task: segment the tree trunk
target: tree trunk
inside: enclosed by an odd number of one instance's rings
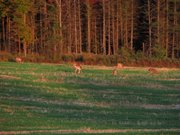
[[[2,21],[2,47],[3,49],[1,50],[5,50],[5,18],[3,16]]]
[[[0,51],[2,51],[2,33],[0,31]]]
[[[87,52],[90,53],[91,53],[91,21],[90,8],[89,0],[86,0],[87,4]]]
[[[26,58],[27,54],[27,44],[26,39],[23,39],[23,43],[24,55]],[[24,19],[24,25],[26,25],[26,17],[25,13],[23,17]]]
[[[11,22],[9,17],[7,17],[8,29],[8,34],[7,32],[8,38],[8,50],[7,48],[8,52],[11,52],[11,44],[10,46],[11,38]]]
[[[119,5],[120,9],[118,10],[120,10],[119,14],[120,18],[120,35],[121,45],[122,47],[124,43],[123,39],[124,41],[123,36],[123,19],[122,6],[122,0],[120,0]]]
[[[152,53],[152,31],[151,22],[152,24],[151,15],[151,11],[150,0],[148,0],[148,17],[149,31],[149,54],[151,57]]]
[[[169,19],[168,15],[169,9],[169,3],[168,5],[169,1],[167,0],[166,1],[166,57],[168,57],[168,53],[169,41],[169,31],[168,33],[169,29]]]
[[[82,51],[82,35],[81,22],[81,13],[80,6],[81,8],[80,4],[80,0],[78,0],[78,17],[80,18],[78,18],[79,32],[78,31],[79,35],[78,38],[79,36],[79,52],[81,55]]]
[[[119,8],[118,10],[119,6],[119,1],[117,0],[117,9],[116,22],[116,43],[115,50],[115,54],[118,54],[119,38]]]
[[[144,41],[142,45],[143,51],[143,55],[145,55],[145,46]]]
[[[105,6],[105,0],[103,0],[103,54],[106,55],[106,19]]]
[[[62,0],[57,0],[55,1],[58,8],[58,17],[59,31],[58,29],[59,33],[59,37],[60,37],[58,44],[59,52],[60,54],[63,53],[63,49],[62,36],[63,38],[62,31]]]
[[[110,22],[111,18],[111,9],[110,11],[111,5],[110,7],[111,3],[109,0],[108,7],[108,55],[112,54],[111,53],[111,24]]]
[[[175,30],[177,26],[176,27],[177,23],[177,17],[176,19],[177,11],[177,1],[175,0],[174,3],[174,10],[173,23],[174,27],[173,25],[173,33],[172,46],[172,59],[176,58],[175,57],[175,45],[176,35]]]
[[[125,45],[128,49],[128,11],[127,7],[128,5],[127,1],[126,1],[125,14]]]
[[[112,1],[112,41],[113,47],[112,45],[113,49],[113,53],[111,54],[115,54],[116,49],[115,48],[116,44],[115,46],[115,23],[114,25],[115,20],[114,22],[115,19],[114,10],[115,12],[114,7],[114,3]]]
[[[131,48],[130,46],[131,50],[133,50],[133,45],[134,31],[134,0],[132,0],[131,3]]]
[[[71,35],[72,31],[72,27],[71,29],[72,25],[71,23],[72,23],[71,9],[70,4],[71,6],[71,4],[70,0],[69,0],[68,9],[69,15],[68,13],[69,17],[68,16],[69,20],[68,25],[69,23],[68,32],[68,53],[70,54],[72,51],[71,47],[72,49],[72,33]]]
[[[77,21],[76,17],[77,19],[76,10],[76,0],[74,0],[74,41],[75,51],[76,55],[78,51],[77,48],[78,50],[77,43],[77,24],[76,19]]]
[[[59,44],[60,48],[60,52],[62,55],[63,51],[63,45],[62,40],[63,36],[62,31],[62,0],[59,0],[59,22],[60,36],[60,46]]]
[[[24,55],[26,58],[27,54],[27,44],[25,40],[24,40],[23,45],[24,51]]]
[[[18,35],[18,50],[19,56],[21,53],[21,42],[19,34]]]
[[[96,55],[98,51],[97,50],[98,46],[97,41],[97,32],[96,28],[97,30],[96,24],[96,20],[95,18],[94,27],[94,39],[95,49],[95,53]]]
[[[57,44],[55,42],[53,50],[53,59],[56,60],[57,52]],[[55,28],[53,28],[53,35],[57,34],[56,33]]]
[[[160,0],[157,0],[157,45],[160,45]]]
[[[39,8],[40,12],[40,16],[39,14],[40,22],[40,45],[41,51],[39,51],[44,53],[45,49],[44,51],[45,48],[43,46],[43,38],[42,40],[43,36],[43,29],[42,31],[43,27],[42,22],[43,21],[41,13],[41,1],[40,4],[40,10]]]

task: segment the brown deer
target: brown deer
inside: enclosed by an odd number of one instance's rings
[[[115,77],[117,75],[117,71],[118,69],[122,69],[123,68],[123,64],[119,63],[118,62],[116,66],[113,70],[112,73]]]
[[[157,69],[153,68],[149,68],[148,71],[152,74],[159,74],[159,71]]]
[[[116,66],[113,70],[112,74],[115,76],[117,76],[117,68]]]
[[[15,58],[17,59],[15,59],[17,63],[22,63],[23,62],[22,58],[18,57]]]
[[[117,68],[121,68],[120,69],[124,67],[122,63],[118,63],[117,66]]]
[[[73,66],[75,70],[76,75],[77,74],[80,74],[82,69],[81,65],[77,63],[74,63]]]

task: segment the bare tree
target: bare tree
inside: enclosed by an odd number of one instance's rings
[[[81,26],[82,28],[81,24],[82,26],[81,21],[81,11],[80,7],[81,9],[80,0],[78,0],[78,23],[79,31],[78,29],[79,36],[78,34],[79,40],[79,52],[81,55],[82,51],[82,31]]]
[[[87,8],[87,52],[90,53],[91,51],[91,6],[89,2],[89,0],[86,0]]]
[[[152,23],[151,10],[151,5],[150,0],[148,0],[148,20],[149,34],[149,54],[151,57],[152,53],[152,25],[151,27]]]
[[[106,10],[105,5],[105,0],[103,0],[103,44],[102,42],[103,46],[103,53],[105,56],[106,52],[106,13],[104,12],[106,12],[105,8]]]
[[[134,0],[131,0],[131,38],[130,45],[131,43],[130,47],[132,51],[133,49],[133,45],[134,31]]]
[[[169,8],[169,0],[166,0],[166,57],[168,57],[168,53],[169,41],[169,12],[168,14]]]

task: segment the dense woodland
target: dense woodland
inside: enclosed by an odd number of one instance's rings
[[[0,0],[0,50],[2,54],[6,52],[14,55],[18,55],[26,57],[29,55],[32,56],[43,56],[52,59],[60,59],[61,56],[70,54],[76,55],[87,54],[107,56],[128,56],[133,54],[133,56],[138,55],[138,57],[158,58],[179,59],[180,57],[180,0]]]

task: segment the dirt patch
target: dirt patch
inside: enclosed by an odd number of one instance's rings
[[[140,106],[146,109],[180,109],[180,104],[174,105],[159,105],[155,104],[157,105],[153,104],[144,104],[146,105],[142,105]]]
[[[116,66],[98,66],[94,65],[92,66],[86,65],[84,65],[82,66],[88,69],[98,69],[107,70],[111,70]],[[124,67],[120,70],[126,69],[139,70],[147,70],[151,67],[136,67],[126,66],[122,66]],[[160,71],[167,71],[180,70],[180,68],[162,68],[156,67],[158,68],[154,67],[156,69]]]
[[[0,75],[0,78],[9,79],[19,79],[21,78],[13,76],[7,75]]]
[[[1,131],[0,134],[7,135],[14,134],[12,135],[19,134],[26,134],[41,133],[52,133],[50,134],[55,133],[62,134],[62,133],[66,134],[81,133],[91,133],[95,134],[100,133],[110,133],[108,134],[115,133],[120,133],[135,132],[140,132],[138,133],[143,132],[143,133],[146,132],[180,132],[180,129],[115,129],[99,130],[93,130],[89,128],[84,128],[86,129],[74,130],[40,130],[24,131]]]
[[[169,81],[180,81],[180,78],[170,78],[166,79],[160,79],[158,80]]]

